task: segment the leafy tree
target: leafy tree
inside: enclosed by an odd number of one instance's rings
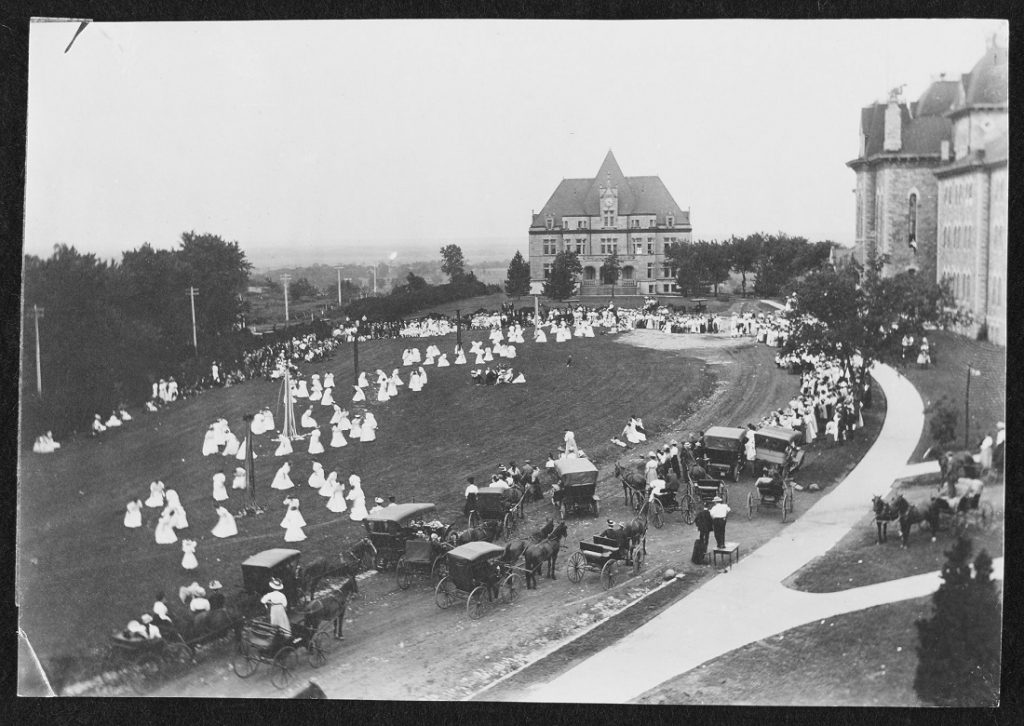
[[[289,296],[292,300],[311,299],[319,297],[321,293],[316,287],[311,284],[307,278],[302,277],[289,283]]]
[[[262,280],[259,284],[267,289],[268,292],[275,293],[283,293],[282,285],[268,276],[264,276]]]
[[[959,406],[947,396],[943,395],[933,403],[928,412],[932,415],[929,420],[929,434],[934,443],[943,450],[952,449],[957,439],[957,427],[959,415]]]
[[[425,278],[421,277],[410,271],[406,277],[406,284],[410,291],[416,291],[424,289],[428,287],[428,284]]]
[[[575,252],[569,251],[558,252],[554,259],[549,278],[545,281],[543,289],[544,295],[554,300],[563,300],[572,296],[575,292],[577,276],[582,273],[582,266]]]
[[[674,243],[666,247],[666,256],[676,270],[676,280],[682,294],[686,296],[694,296],[700,291],[702,274],[701,267],[701,262],[695,245],[691,243]]]
[[[517,250],[508,267],[507,277],[504,285],[506,293],[517,298],[530,292],[531,272],[529,262],[525,260],[520,251]]]
[[[217,235],[188,232],[182,234],[179,256],[187,269],[188,283],[200,289],[195,301],[197,322],[200,336],[211,338],[229,331],[237,324],[244,310],[241,294],[245,290],[252,267],[237,242],[227,242]]]
[[[764,241],[764,234],[756,233],[742,238],[733,237],[728,245],[730,265],[733,270],[741,274],[742,294],[746,296],[747,274],[756,270]]]
[[[718,285],[728,280],[731,267],[731,263],[728,246],[720,244],[716,241],[698,241],[695,246],[697,261],[696,265],[702,284],[714,285],[714,295],[718,296]]]
[[[923,701],[937,706],[956,707],[996,706],[999,702],[1001,608],[999,594],[991,577],[993,561],[984,550],[975,558],[973,577],[969,561],[971,550],[971,540],[960,537],[946,555],[948,559],[942,569],[942,583],[933,596],[933,613],[931,617],[917,620],[916,625],[919,637],[917,669],[914,682],[915,691]]]
[[[441,248],[440,253],[442,258],[441,271],[448,276],[451,282],[458,282],[465,274],[465,260],[460,246],[454,244],[450,244]]]
[[[600,271],[601,280],[603,284],[614,285],[618,282],[621,274],[621,263],[618,257],[617,250],[613,250],[603,261]]]

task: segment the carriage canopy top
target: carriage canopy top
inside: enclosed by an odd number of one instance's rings
[[[369,514],[366,521],[371,522],[390,522],[403,523],[409,520],[422,518],[435,511],[435,505],[432,503],[407,503],[403,504],[397,504]]]
[[[248,558],[242,564],[243,567],[247,567],[272,569],[302,554],[299,550],[282,548],[275,548],[263,551]]]
[[[767,426],[759,429],[755,433],[755,443],[758,448],[770,449],[776,451],[784,451],[789,444],[797,442],[803,435],[799,432],[793,429],[771,426]]]
[[[582,458],[568,458],[557,460],[554,467],[559,478],[568,486],[588,484],[596,483],[598,472],[597,467],[590,460]]]
[[[456,547],[448,552],[448,556],[472,562],[482,559],[486,559],[504,553],[504,548],[489,542],[481,541],[475,541]]]
[[[745,440],[747,429],[735,427],[714,426],[705,431],[705,446],[710,449],[735,450],[742,449]]]

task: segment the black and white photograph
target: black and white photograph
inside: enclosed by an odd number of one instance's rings
[[[19,696],[708,706],[993,707],[1005,704],[1003,622],[1008,257],[1009,23],[1006,19],[423,19],[116,21],[85,17],[34,17],[28,24],[20,319],[14,596],[17,612]]]

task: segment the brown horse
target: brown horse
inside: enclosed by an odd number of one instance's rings
[[[545,561],[549,564],[547,578],[556,579],[555,570],[557,557],[560,550],[562,540],[567,534],[567,524],[563,521],[556,526],[545,540],[539,543],[528,546],[524,552],[526,573],[527,589],[536,589],[537,585],[536,579],[542,568]]]
[[[621,466],[617,461],[614,466],[614,474],[620,481],[622,485],[624,498],[624,504],[628,506],[631,492],[636,491],[642,493],[646,491],[647,483],[645,477],[638,472],[629,470]]]
[[[481,526],[457,532],[453,531],[448,535],[449,541],[453,546],[458,546],[475,541],[483,541],[492,542],[496,538],[501,526],[501,522],[494,520],[485,520]]]
[[[933,499],[924,511],[918,509],[915,505],[911,504],[899,492],[893,500],[893,508],[899,521],[902,548],[908,547],[911,528],[914,524],[920,525],[927,524],[931,531],[931,541],[935,542],[939,524],[939,512],[941,505]]]
[[[898,516],[893,509],[891,504],[883,500],[882,497],[875,495],[872,500],[872,506],[874,514],[877,531],[876,540],[876,544],[880,544],[887,541],[887,528],[888,524],[898,519]]]

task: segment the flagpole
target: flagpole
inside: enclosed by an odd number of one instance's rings
[[[964,424],[965,428],[964,437],[964,448],[965,450],[969,449],[968,441],[969,439],[969,426],[970,428],[969,413],[970,382],[972,375],[972,369],[971,365],[968,365],[967,370],[967,376],[965,402],[965,420]]]

